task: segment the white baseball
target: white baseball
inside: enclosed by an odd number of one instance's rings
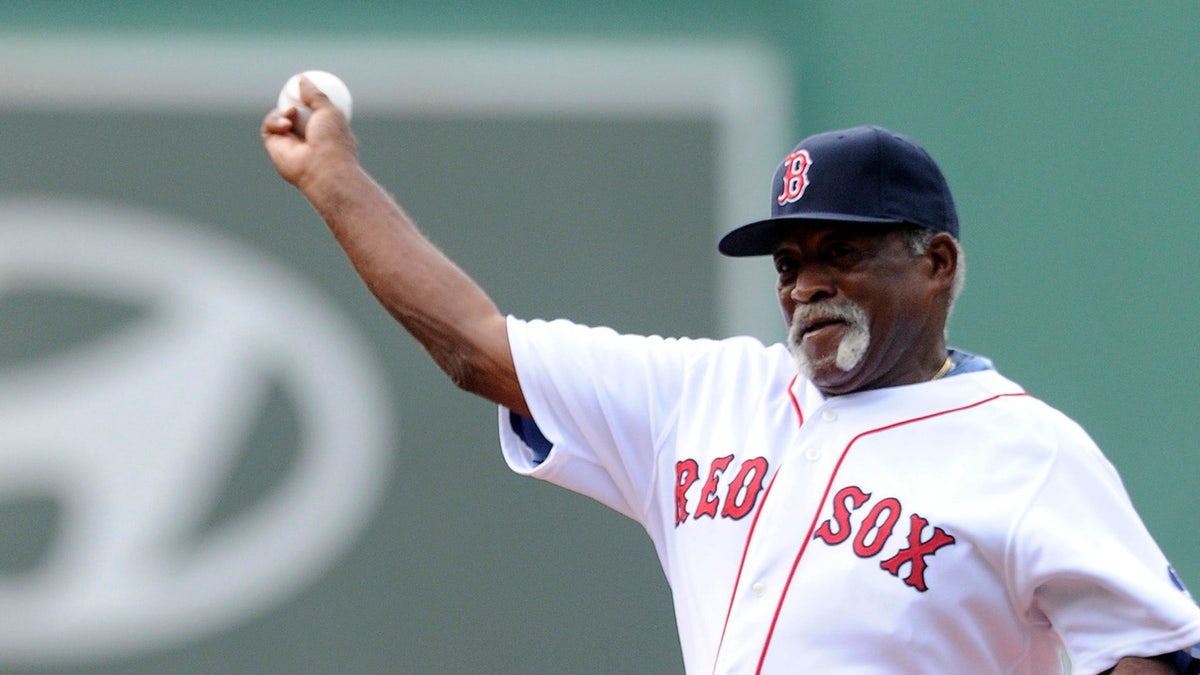
[[[329,99],[332,104],[342,112],[348,122],[351,118],[352,106],[352,98],[348,88],[341,79],[329,72],[318,70],[308,70],[294,75],[286,81],[278,97],[277,107],[282,110],[296,106],[298,113],[294,128],[299,135],[303,135],[308,118],[312,111],[300,99],[299,81],[302,76],[307,78]]]

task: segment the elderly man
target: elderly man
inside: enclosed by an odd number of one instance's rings
[[[710,340],[631,336],[565,322],[524,321],[502,314],[484,292],[422,236],[402,210],[360,167],[346,121],[310,83],[302,82],[301,99],[314,110],[303,137],[294,131],[295,109],[271,111],[262,123],[263,140],[278,172],[308,197],[375,296],[421,343],[458,386],[499,403],[501,444],[510,467],[590,496],[641,522],[653,541],[672,589],[686,668],[695,673],[793,672],[928,673],[1175,672],[1188,667],[1190,645],[1200,642],[1200,613],[1139,519],[1115,472],[1082,429],[996,372],[987,359],[946,347],[946,323],[965,269],[955,209],[947,184],[933,160],[910,140],[881,128],[865,127],[810,136],[783,160],[773,182],[771,217],[731,231],[718,246],[728,256],[773,256],[788,345],[765,346],[749,338]]]

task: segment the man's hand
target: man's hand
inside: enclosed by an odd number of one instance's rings
[[[327,171],[337,172],[357,165],[357,145],[344,116],[307,77],[300,79],[301,101],[312,110],[302,135],[296,132],[297,109],[293,107],[285,110],[275,109],[269,112],[264,119],[260,130],[264,145],[278,173],[286,180],[306,192],[319,182],[319,173]]]

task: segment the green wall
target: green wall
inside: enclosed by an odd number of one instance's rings
[[[1193,521],[1197,505],[1196,385],[1200,380],[1200,343],[1195,339],[1197,222],[1194,159],[1200,152],[1200,40],[1200,4],[1193,2],[827,2],[716,3],[712,2],[492,3],[291,2],[274,8],[257,2],[168,8],[156,3],[0,3],[0,32],[54,34],[65,31],[291,37],[297,42],[333,36],[389,38],[492,36],[576,39],[751,39],[776,51],[794,79],[794,136],[871,121],[904,132],[924,144],[941,164],[956,194],[970,266],[967,288],[953,319],[951,343],[993,357],[1002,371],[1082,423],[1111,457],[1154,535],[1193,588],[1200,586],[1200,550]],[[492,410],[447,393],[458,423],[471,416],[472,452],[489,458],[482,466],[459,459],[473,489],[526,507],[539,528],[518,546],[542,551],[548,569],[527,570],[547,582],[534,583],[503,563],[508,542],[489,535],[490,519],[473,519],[472,490],[437,497],[439,524],[413,524],[409,533],[425,546],[436,546],[438,526],[477,540],[488,561],[457,569],[447,580],[467,590],[443,596],[433,574],[420,575],[421,590],[393,591],[391,611],[405,618],[380,626],[355,613],[356,574],[379,574],[365,558],[394,555],[395,585],[407,584],[401,544],[374,539],[297,605],[202,645],[112,668],[149,673],[193,663],[223,672],[294,667],[335,653],[358,670],[420,672],[455,654],[457,669],[478,672],[564,670],[619,672],[640,665],[659,672],[679,669],[668,600],[648,546],[617,516],[575,505],[577,498],[509,477],[488,448]],[[480,276],[528,316],[542,298],[553,312],[641,331],[640,320],[665,322],[652,330],[690,332],[712,327],[711,318],[624,313],[613,299],[576,308],[548,285],[529,298],[519,286],[539,282],[492,267],[465,241],[462,255],[480,257]],[[355,293],[350,277],[323,271],[325,287],[348,296],[376,339],[415,361],[422,357]],[[481,635],[510,608],[530,604],[541,626]],[[414,622],[447,641],[443,647],[382,648]],[[283,636],[320,620],[331,622],[329,634],[296,645]],[[622,632],[620,613],[649,615],[652,628]],[[298,196],[280,193],[270,203],[304,219]],[[432,224],[452,252],[460,252],[453,224]],[[579,587],[598,584],[610,602],[579,601]],[[371,158],[385,172],[388,152],[404,153],[403,144],[391,141]],[[595,559],[623,546],[635,548],[607,559],[608,577],[595,571]],[[535,655],[502,643],[520,638],[538,644]],[[268,655],[260,651],[274,640],[297,656]],[[403,162],[392,178],[405,181],[421,168]],[[486,663],[486,654],[512,652],[512,663]],[[0,157],[13,142],[11,129],[0,129]],[[579,527],[596,528],[600,542],[577,537]],[[382,518],[412,513],[391,501]],[[405,650],[421,652],[425,661],[405,662]],[[767,183],[774,166],[762,166],[764,206]],[[671,237],[670,222],[656,237]],[[471,609],[470,596],[487,608]]]

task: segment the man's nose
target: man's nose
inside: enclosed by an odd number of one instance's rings
[[[834,296],[836,292],[836,287],[829,272],[818,265],[804,265],[798,271],[795,279],[788,292],[791,299],[798,303],[811,303],[827,299]]]

